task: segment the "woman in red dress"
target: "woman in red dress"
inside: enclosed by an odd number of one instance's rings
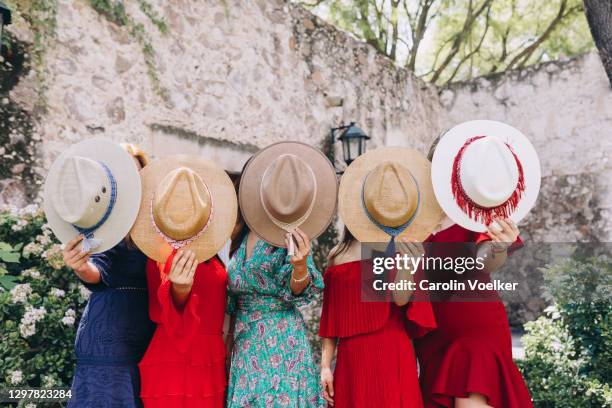
[[[421,370],[421,387],[426,408],[483,408],[487,407],[502,408],[528,408],[533,406],[528,390],[521,375],[512,359],[511,338],[506,312],[503,303],[495,291],[476,294],[487,300],[462,301],[450,298],[458,294],[446,293],[432,294],[432,306],[438,328],[415,342],[415,346]],[[511,220],[496,220],[503,230],[497,231],[490,227],[488,233],[475,233],[446,220],[447,228],[430,236],[426,243],[473,243],[477,246],[457,244],[441,245],[429,245],[428,256],[449,256],[449,250],[453,252],[452,256],[473,256],[472,250],[477,250],[479,256],[486,256],[485,269],[476,276],[472,274],[470,278],[485,282],[490,282],[490,271],[497,269],[505,262],[506,254],[521,246],[518,230]],[[431,281],[442,281],[458,278],[452,271],[444,277],[441,271],[428,271],[424,277]],[[513,242],[512,246],[506,247],[505,242]],[[436,251],[444,253],[435,255]]]
[[[436,231],[426,239],[426,256],[440,258],[471,258],[477,262],[480,257],[483,264],[469,270],[427,270],[417,273],[416,280],[426,279],[428,284],[473,281],[487,284],[491,282],[491,273],[497,270],[506,262],[507,256],[522,245],[516,222],[526,215],[536,200],[540,183],[540,169],[536,151],[526,137],[520,131],[500,122],[488,121],[470,121],[458,125],[437,138],[430,149],[429,158],[432,162],[432,180],[437,199],[447,216]],[[428,292],[438,328],[414,343],[422,374],[420,378],[425,408],[529,408],[533,406],[527,387],[512,358],[511,337],[505,308],[496,290],[453,290],[461,287],[457,285],[450,290]]]
[[[163,265],[149,260],[147,266],[147,277],[149,293],[149,310],[151,319],[158,325],[145,356],[139,365],[142,381],[141,397],[146,408],[202,407],[223,408],[226,385],[225,358],[226,353],[223,337],[223,326],[228,274],[217,256],[198,265],[193,252],[180,250]]]
[[[393,301],[363,302],[361,298],[361,270],[362,264],[360,244],[345,227],[343,241],[330,253],[329,266],[324,276],[325,286],[319,335],[323,338],[321,376],[325,398],[331,406],[356,408],[369,407],[394,408],[419,408],[423,406],[419,388],[417,368],[412,339],[422,335],[435,327],[431,306],[426,302],[408,302],[410,293],[393,291]],[[400,271],[396,279],[411,279],[410,272]],[[332,375],[331,364],[336,349],[337,353],[335,370]],[[408,242],[406,252],[416,252],[414,244]]]
[[[196,156],[179,155],[166,157],[153,163],[142,171],[143,198],[138,216],[131,233],[133,240],[150,259],[146,265],[150,318],[157,326],[148,348],[139,365],[141,376],[141,398],[146,408],[223,408],[226,385],[225,357],[226,351],[223,336],[224,315],[228,277],[226,270],[216,254],[229,238],[237,216],[237,202],[233,184],[225,171],[214,163]]]

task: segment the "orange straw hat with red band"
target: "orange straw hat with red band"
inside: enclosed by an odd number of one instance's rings
[[[179,249],[184,248],[193,251],[198,261],[203,262],[218,253],[230,236],[236,220],[237,212],[237,200],[233,184],[226,172],[211,161],[196,156],[178,155],[157,160],[145,167],[141,172],[143,192],[139,213],[131,232],[131,236],[136,245],[150,258],[162,262]]]
[[[538,156],[533,146],[524,134],[509,125],[496,121],[478,120],[463,123],[454,127],[444,134],[436,147],[432,161],[432,182],[438,202],[447,215],[458,224],[470,230],[481,232],[496,218],[510,218],[517,223],[528,213],[535,203],[539,192],[541,177],[540,166]]]

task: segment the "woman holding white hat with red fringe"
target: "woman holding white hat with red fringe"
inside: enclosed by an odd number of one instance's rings
[[[436,145],[432,146],[432,181],[438,202],[448,216],[427,240],[428,256],[476,256],[484,258],[484,268],[471,275],[482,282],[490,282],[490,273],[500,268],[510,253],[522,245],[516,223],[525,216],[535,203],[540,185],[540,169],[537,154],[528,139],[517,130],[503,123],[483,120],[462,123],[443,134]],[[415,343],[421,370],[420,382],[426,408],[526,408],[533,406],[525,383],[512,359],[510,330],[503,303],[495,291],[479,291],[464,293],[447,291],[432,294],[432,304],[438,329],[419,339]],[[453,271],[426,271],[420,279],[443,282],[461,278]]]

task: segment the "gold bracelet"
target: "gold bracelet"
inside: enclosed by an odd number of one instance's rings
[[[293,272],[291,278],[294,282],[299,283],[304,281],[310,277],[309,273],[307,272],[304,277],[300,278],[301,279],[297,279],[293,276]]]

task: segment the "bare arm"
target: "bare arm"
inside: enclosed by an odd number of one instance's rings
[[[307,258],[310,252],[310,241],[307,235],[299,229],[295,229],[292,233],[288,234],[285,240],[288,247],[289,247],[289,239],[294,239],[296,244],[295,253],[291,258],[290,261],[293,267],[290,282],[290,287],[293,294],[297,296],[303,292],[310,283],[310,277],[307,266]]]
[[[325,400],[332,406],[334,405],[333,396],[334,398],[333,375],[331,368],[331,364],[335,353],[337,340],[336,338],[323,338],[322,341],[321,373],[321,381],[323,388],[323,395]]]
[[[63,259],[67,267],[71,268],[80,279],[86,283],[95,284],[99,283],[101,280],[101,276],[97,267],[91,262],[89,260],[91,252],[82,252],[80,244],[83,239],[83,235],[80,235],[75,238],[66,244],[63,250]]]

